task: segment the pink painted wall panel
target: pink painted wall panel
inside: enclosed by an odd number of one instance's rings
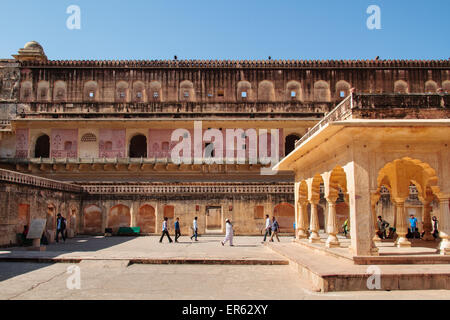
[[[99,136],[99,157],[104,158],[102,157],[109,158],[122,157],[122,158],[126,156],[126,129],[100,129]]]
[[[77,145],[78,141],[78,129],[52,129],[51,134],[51,158],[76,158],[78,149]]]
[[[151,158],[157,157],[158,158],[170,157],[172,149],[179,142],[171,142],[171,136],[174,129],[149,129],[148,144],[148,157]],[[284,153],[284,146],[283,129],[279,129],[279,153],[281,159]],[[191,137],[191,156],[194,156],[194,130],[189,130]],[[271,157],[271,137],[265,134],[264,138],[267,139],[268,156]],[[252,145],[249,142],[249,138],[247,136],[246,141],[247,147],[245,153],[248,160]],[[226,156],[226,129],[223,129],[223,145],[224,151],[223,156]],[[258,140],[256,153],[258,157],[260,155],[257,153],[259,146],[259,141],[263,136],[257,138]],[[202,140],[202,153],[204,153],[205,144]],[[202,130],[202,139],[206,131],[207,130]],[[237,150],[233,153],[237,156]],[[258,137],[258,129],[256,130],[257,134]],[[271,133],[269,129],[267,133]]]
[[[29,129],[17,129],[16,132],[16,158],[26,158],[28,157],[29,139]]]

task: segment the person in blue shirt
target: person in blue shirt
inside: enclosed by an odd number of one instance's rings
[[[275,241],[273,240],[274,236],[277,238],[278,242],[280,242],[280,240],[278,236],[280,229],[278,222],[275,217],[273,217],[272,224],[272,235],[270,241],[273,242]]]
[[[176,244],[178,242],[178,238],[181,237],[181,234],[179,221],[179,217],[177,217],[174,225],[175,229],[175,240]]]
[[[409,218],[410,224],[410,228],[412,236],[414,237],[414,235],[417,231],[417,218],[414,217],[414,215],[410,215],[410,220]]]
[[[59,233],[61,233],[62,238],[65,243],[66,239],[65,235],[66,225],[66,219],[59,213],[58,212],[57,219],[57,226],[56,237],[55,239],[58,244],[59,240]]]

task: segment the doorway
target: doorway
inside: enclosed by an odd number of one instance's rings
[[[223,233],[222,228],[222,207],[218,206],[207,206],[206,209],[206,232],[209,233],[218,233],[222,234]]]

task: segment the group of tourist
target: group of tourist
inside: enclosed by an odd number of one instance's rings
[[[275,236],[279,243],[280,241],[278,234],[280,231],[280,227],[275,217],[270,219],[269,215],[266,215],[265,228],[261,230],[265,231],[262,243],[265,243],[269,236],[272,243]],[[390,226],[390,224],[380,216],[378,216],[377,225],[377,234],[380,239],[393,239],[396,229]],[[59,233],[65,243],[66,237],[66,219],[58,212],[56,224],[56,234],[55,241],[59,243]],[[419,233],[417,219],[414,215],[410,215],[409,222],[410,226],[408,234],[408,238],[422,238],[425,232]],[[230,219],[226,219],[226,232],[225,239],[220,243],[224,246],[228,241],[232,247],[234,233],[233,226]],[[162,226],[162,234],[159,242],[161,243],[166,235],[171,244],[173,241],[169,234],[168,219],[169,218],[165,217]],[[193,233],[190,239],[192,240],[198,241],[198,217],[195,217],[193,221],[192,228]],[[439,238],[438,223],[436,216],[432,216],[432,234],[435,239]],[[174,224],[175,234],[175,242],[178,243],[178,240],[181,236],[180,219],[177,217]],[[349,231],[349,222],[347,218],[343,226],[344,233],[346,236]],[[28,226],[25,226],[23,234],[22,235],[24,241],[28,232]]]
[[[274,235],[277,239],[279,243],[280,241],[278,235],[280,228],[278,223],[275,217],[272,218],[272,222],[270,219],[269,215],[266,215],[265,229],[265,234],[262,243],[266,242],[267,236],[270,236],[270,241],[273,242],[274,240],[273,241]]]
[[[234,246],[233,243],[233,238],[234,232],[232,224],[230,219],[226,219],[226,235],[225,239],[221,243],[223,247],[229,240],[230,246]],[[168,219],[169,218],[165,217],[163,222],[162,229],[162,234],[159,242],[161,243],[166,235],[170,243],[174,242],[170,236],[168,225]],[[198,241],[198,217],[194,217],[192,228],[193,233],[191,237],[190,236],[191,241]],[[180,222],[178,216],[174,224],[175,232],[175,242],[177,243],[179,238],[181,237],[181,233]]]
[[[270,241],[274,241],[273,239],[275,236],[279,243],[280,241],[278,235],[280,228],[278,222],[274,216],[271,221],[269,215],[266,215],[266,222],[264,230],[265,230],[264,238],[263,243],[265,242],[268,236],[270,236]],[[226,234],[224,239],[221,243],[223,247],[228,241],[230,244],[230,246],[234,246],[233,243],[234,230],[230,219],[226,219],[226,229],[225,227]],[[163,222],[162,229],[162,234],[159,242],[161,243],[166,235],[170,243],[174,242],[170,236],[168,225],[168,219],[169,218],[165,217]],[[190,236],[191,241],[198,241],[198,217],[194,217],[192,228],[193,232],[191,238]],[[174,224],[175,232],[175,242],[178,242],[178,240],[181,235],[180,222],[178,216]]]
[[[382,218],[382,216],[378,216],[377,225],[378,229],[377,234],[380,239],[393,239],[396,229],[392,227],[388,227],[391,225],[387,221]],[[421,235],[418,228],[418,221],[415,216],[411,214],[409,220],[409,224],[410,226],[408,230],[409,231],[407,237],[410,238],[417,238],[419,239],[424,236],[425,232],[424,230]],[[436,240],[439,236],[438,225],[438,221],[435,215],[432,218],[432,235]],[[387,232],[389,229],[389,235]]]

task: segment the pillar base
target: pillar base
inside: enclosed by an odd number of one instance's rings
[[[309,238],[309,242],[312,243],[320,243],[321,241],[321,239],[318,233],[316,232],[311,232],[311,234]]]
[[[422,238],[422,240],[427,241],[435,241],[435,239],[431,233],[427,233],[427,231]]]
[[[441,242],[440,247],[440,254],[443,255],[450,255],[450,244],[449,240],[445,239],[444,238]]]
[[[379,248],[374,247],[376,248],[371,248],[370,252],[371,256],[377,256],[381,255],[379,253]]]
[[[373,238],[372,240],[375,242],[381,242],[382,240],[378,235],[377,233]]]
[[[326,246],[328,248],[333,248],[340,247],[340,243],[336,236],[334,235],[329,235],[328,239],[327,237]]]
[[[308,237],[307,231],[306,233],[304,230],[299,230],[297,235],[297,239],[307,239]]]
[[[398,248],[412,247],[411,246],[411,242],[409,241],[404,237],[400,237],[400,239],[399,237],[396,244]]]

